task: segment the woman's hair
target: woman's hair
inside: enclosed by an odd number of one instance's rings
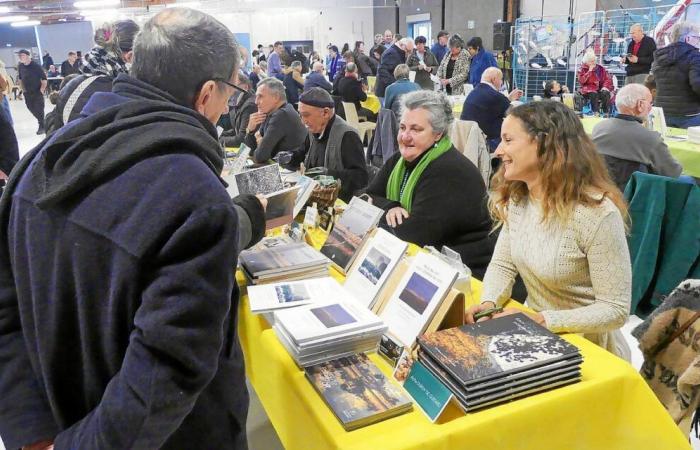
[[[134,40],[139,31],[139,26],[132,20],[120,20],[110,23],[105,23],[95,31],[94,40],[96,45],[114,53],[120,55],[132,51]]]
[[[347,51],[342,54],[344,60],[347,62],[351,61],[355,61],[355,56],[351,51]]]
[[[434,132],[446,135],[449,128],[454,119],[452,106],[447,97],[444,93],[440,92],[424,90],[418,90],[402,95],[400,101],[401,106],[400,111],[400,117],[407,111],[418,109],[424,109],[429,113],[431,126]]]
[[[375,46],[373,49],[373,52],[378,53],[380,57],[381,57],[385,50],[385,47],[380,45],[379,46]]]
[[[356,52],[360,52],[359,51],[360,46],[364,44],[364,42],[362,41],[355,41],[354,47],[354,51]]]
[[[643,83],[645,87],[646,87],[651,91],[652,89],[656,89],[656,83],[655,76],[652,74],[648,74],[645,78]]]
[[[467,47],[473,48],[477,50],[479,50],[483,48],[483,42],[481,38],[479,37],[473,37],[466,43]]]
[[[554,96],[553,92],[552,91],[554,84],[559,82],[556,80],[550,80],[545,83],[544,90],[544,95],[543,93],[544,98],[550,98]]]
[[[448,46],[451,48],[455,48],[456,47],[461,49],[465,49],[465,44],[463,39],[462,39],[460,35],[456,34],[455,34],[450,37],[450,38],[448,42]]]
[[[349,44],[347,43],[345,43],[342,48],[341,54],[344,54],[349,51]]]
[[[597,59],[596,55],[595,55],[594,51],[590,50],[588,50],[584,55],[582,59],[582,63],[587,64],[591,62],[595,62]]]
[[[537,141],[538,167],[543,196],[542,203],[544,221],[554,218],[564,222],[571,217],[576,206],[580,204],[590,206],[600,204],[606,196],[616,205],[623,217],[627,218],[627,206],[622,194],[609,177],[606,165],[591,139],[586,133],[580,120],[573,111],[561,102],[530,102],[512,109],[508,116],[519,119],[530,138]],[[507,210],[509,201],[520,202],[529,195],[526,183],[522,181],[509,181],[504,178],[504,169],[503,164],[493,177],[491,195],[489,201],[489,210],[498,228],[507,220]],[[596,198],[602,194],[604,198]]]
[[[401,79],[408,79],[410,71],[408,65],[404,64],[398,64],[395,68],[393,72],[394,77],[396,80]]]
[[[427,43],[427,39],[423,36],[419,36],[415,38],[414,42],[416,45],[419,44],[425,44]]]

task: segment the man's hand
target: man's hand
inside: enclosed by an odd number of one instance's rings
[[[400,207],[394,207],[387,212],[386,216],[386,220],[389,226],[393,228],[397,227],[397,226],[402,224],[403,220],[409,218],[409,214],[404,208]]]
[[[248,124],[246,130],[247,133],[252,133],[258,128],[260,124],[264,122],[266,115],[265,113],[255,112],[250,115]]]
[[[626,58],[628,59],[630,63],[637,63],[639,59],[638,58],[638,57],[634,55],[631,55]]]
[[[268,200],[264,195],[260,194],[256,194],[256,196],[262,206],[265,212],[268,204]]]
[[[523,93],[523,91],[517,88],[510,92],[510,93],[508,96],[509,100],[512,101],[518,100],[522,97]]]
[[[260,132],[261,131],[257,131],[254,136],[255,136],[256,142],[259,146],[262,140],[262,136]]]

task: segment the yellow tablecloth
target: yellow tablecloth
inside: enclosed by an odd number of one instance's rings
[[[361,106],[371,111],[376,114],[378,113],[381,107],[380,101],[376,95],[367,92],[367,101],[361,102]]]
[[[285,350],[264,318],[250,313],[247,295],[242,295],[239,319],[239,334],[245,355],[247,374],[285,448],[289,450],[366,449],[378,450],[401,449],[427,450],[432,449],[527,450],[568,449],[587,450],[653,450],[690,449],[687,439],[679,430],[638,373],[628,364],[578,335],[564,335],[568,341],[579,347],[584,357],[582,368],[582,382],[466,415],[451,404],[437,424],[432,424],[416,406],[410,413],[350,432],[346,432]],[[481,282],[472,280],[472,293],[466,301],[470,304],[476,303],[481,296]],[[391,374],[391,367],[377,354],[370,354],[370,359],[387,375]]]
[[[670,152],[678,161],[682,166],[685,174],[700,178],[700,144],[692,143],[688,141],[677,141],[670,139],[665,140]],[[595,125],[605,119],[597,117],[587,117],[582,119],[583,126],[587,133],[591,134]],[[673,128],[669,128],[669,134],[674,135],[687,135],[687,130]]]

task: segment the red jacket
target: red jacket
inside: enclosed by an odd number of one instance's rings
[[[585,94],[593,92],[597,92],[604,88],[608,89],[612,93],[614,90],[612,79],[606,69],[602,66],[597,64],[594,70],[590,71],[587,65],[582,66],[579,70],[577,77],[579,83],[581,87],[580,90],[582,94]]]

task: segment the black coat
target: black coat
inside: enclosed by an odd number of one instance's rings
[[[677,42],[656,51],[652,71],[656,79],[657,91],[655,101],[655,105],[663,108],[665,115],[670,116],[680,116],[691,115],[700,113],[700,51],[691,45],[684,42]]]
[[[484,83],[479,83],[469,94],[464,102],[460,119],[477,122],[482,132],[490,139],[495,139],[500,137],[501,128],[506,112],[510,106],[510,100],[505,96],[490,86]]]
[[[654,58],[654,53],[656,50],[656,44],[653,38],[645,35],[642,40],[637,55],[638,59],[638,63],[631,63],[627,60],[626,72],[627,76],[632,76],[642,74],[649,74]],[[634,41],[630,41],[627,50],[627,54],[632,54],[632,50],[634,45]]]
[[[376,96],[384,98],[386,87],[395,82],[395,79],[393,73],[397,65],[402,64],[406,62],[406,57],[405,52],[395,45],[391,45],[382,55],[380,63],[377,70],[377,78],[375,88]]]
[[[86,118],[74,122],[46,140],[18,164],[0,204],[0,434],[7,448],[18,448],[41,439],[54,438],[56,449],[238,449],[246,447],[245,427],[248,398],[245,385],[244,362],[237,336],[238,291],[234,275],[239,249],[250,242],[239,241],[239,218],[245,213],[255,225],[257,239],[264,233],[264,214],[260,205],[246,196],[242,210],[232,203],[218,175],[223,165],[214,126],[191,109],[177,105],[174,97],[122,74],[114,82],[114,93],[96,93],[85,108]]]
[[[397,227],[393,229],[388,226],[384,215],[379,226],[391,231],[401,239],[421,246],[430,245],[440,248],[445,244],[462,255],[463,261],[479,279],[483,276],[493,253],[496,237],[489,234],[492,224],[486,206],[487,196],[483,180],[477,168],[454,147],[435,160],[425,169],[415,188],[410,217]],[[401,153],[396,153],[384,165],[369,185],[367,192],[373,199],[374,204],[386,211],[401,204],[386,198],[386,187],[391,172],[401,157]]]
[[[251,92],[241,93],[236,106],[230,113],[231,129],[223,132],[219,139],[220,143],[225,147],[239,147],[244,140],[246,135],[246,130],[249,120],[251,114],[257,111],[257,107],[255,103],[255,95]]]
[[[341,78],[337,83],[337,87],[333,94],[340,96],[343,102],[354,103],[358,112],[362,109],[361,102],[367,100],[367,96],[362,87],[362,82],[353,77],[346,77]]]

